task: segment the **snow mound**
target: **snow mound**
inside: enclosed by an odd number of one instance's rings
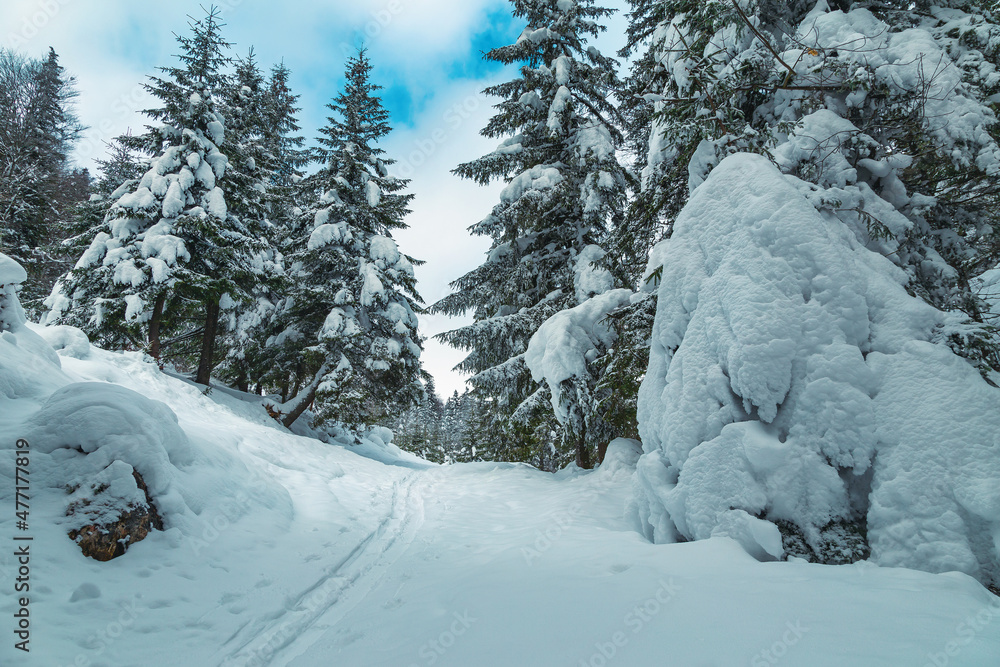
[[[4,254],[0,253],[0,286],[4,286],[14,284],[20,284],[26,281],[27,275],[23,267],[16,261]]]
[[[970,365],[933,340],[947,316],[905,292],[905,275],[884,257],[865,248],[851,229],[831,215],[818,212],[787,177],[762,156],[739,154],[725,159],[696,190],[676,222],[674,236],[655,247],[649,269],[663,267],[648,370],[639,394],[639,426],[646,453],[638,465],[630,508],[642,532],[656,542],[729,535],[759,558],[781,555],[775,523],[789,536],[801,538],[817,557],[826,548],[848,554],[857,545],[847,540],[831,545],[829,534],[867,536],[876,561],[931,571],[959,570],[987,580],[1000,575],[993,536],[1000,536],[1000,392],[987,385]]]
[[[83,360],[89,357],[91,349],[91,345],[86,333],[75,327],[64,325],[40,326],[29,324],[28,326],[56,351],[59,356]]]
[[[637,461],[642,453],[642,447],[639,441],[626,438],[616,438],[609,443],[603,460],[598,470],[614,475],[620,471],[634,472]]]
[[[62,372],[59,358],[50,345],[27,326],[27,319],[17,296],[17,287],[26,277],[25,270],[15,261],[0,252],[0,397],[11,399],[20,398],[41,398],[68,382],[69,378]]]
[[[88,382],[70,384],[53,393],[42,407],[28,422],[28,439],[37,451],[49,454],[60,448],[74,449],[86,453],[94,466],[103,470],[116,461],[128,462],[144,479],[153,497],[162,497],[168,493],[175,468],[193,463],[193,453],[187,438],[172,410],[162,402],[149,399],[129,389],[113,384]]]

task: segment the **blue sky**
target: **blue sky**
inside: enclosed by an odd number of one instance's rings
[[[469,236],[465,229],[489,213],[503,184],[480,187],[451,175],[453,167],[493,150],[495,142],[478,136],[496,101],[480,95],[483,88],[509,78],[514,69],[483,61],[482,52],[516,40],[524,24],[512,18],[507,0],[286,0],[279,6],[269,0],[220,0],[226,38],[234,43],[233,54],[243,56],[252,44],[263,69],[283,60],[292,72],[292,87],[300,96],[302,133],[311,144],[329,111],[325,106],[342,86],[345,60],[362,42],[369,50],[374,80],[384,86],[383,97],[395,130],[383,145],[402,176],[412,177],[411,190],[416,196],[408,228],[395,235],[403,251],[428,263],[416,269],[420,291],[429,304],[449,293],[449,283],[481,263],[490,241]],[[146,119],[138,112],[155,104],[140,86],[158,66],[173,65],[178,50],[174,34],[187,32],[188,15],[200,18],[204,13],[198,0],[181,0],[172,4],[131,0],[5,0],[0,5],[0,45],[40,58],[53,45],[67,70],[78,79],[79,98],[77,108],[82,121],[90,127],[77,151],[78,162],[87,167],[103,155],[103,143],[131,128],[140,131]],[[463,387],[464,379],[449,369],[461,360],[463,353],[428,340],[424,356],[425,367],[435,376],[440,394],[446,396]],[[461,325],[464,321],[429,315],[422,318],[423,333],[428,336]],[[624,17],[613,19],[608,35],[596,44],[607,54],[621,46]],[[624,9],[624,0],[614,0],[603,4]]]

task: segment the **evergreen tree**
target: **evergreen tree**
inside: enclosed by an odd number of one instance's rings
[[[37,310],[37,302],[57,274],[61,259],[53,249],[62,238],[60,227],[70,215],[76,203],[86,198],[90,178],[86,171],[73,169],[68,157],[83,128],[73,110],[73,102],[77,95],[74,78],[66,74],[54,50],[50,48],[47,57],[40,61],[30,60],[10,51],[0,49],[0,246],[27,269],[30,278],[21,298],[29,311]]]
[[[291,370],[277,361],[265,344],[275,333],[277,310],[290,288],[288,276],[284,272],[283,252],[291,241],[295,226],[295,210],[302,170],[308,161],[308,153],[301,147],[305,140],[293,134],[300,128],[295,116],[297,95],[293,94],[289,86],[290,71],[283,65],[272,67],[270,79],[266,82],[255,65],[252,49],[248,57],[239,61],[231,90],[235,96],[232,105],[235,115],[245,118],[246,136],[242,143],[254,167],[254,200],[263,205],[263,211],[254,211],[265,218],[261,231],[267,241],[259,258],[265,273],[250,302],[230,316],[223,373],[242,390],[249,391],[252,386],[258,395],[265,386],[278,387],[285,401],[290,390],[298,390],[290,383],[301,370],[301,361],[291,360]]]
[[[267,121],[263,138],[267,168],[271,180],[266,191],[269,219],[279,230],[291,227],[296,203],[295,198],[299,182],[303,175],[302,170],[309,161],[308,151],[303,149],[304,139],[296,133],[301,129],[296,117],[299,109],[296,105],[299,96],[292,92],[289,84],[290,70],[282,63],[272,68],[267,90],[265,113]]]
[[[420,299],[416,292],[412,259],[400,253],[390,233],[402,227],[411,195],[400,194],[408,182],[389,176],[387,167],[393,163],[376,144],[391,131],[387,113],[376,92],[381,88],[370,82],[371,65],[363,50],[348,61],[346,87],[329,106],[335,113],[323,130],[315,156],[323,167],[303,181],[303,209],[288,247],[292,291],[277,316],[280,331],[271,342],[276,348],[277,364],[292,373],[297,390],[282,406],[275,406],[285,424],[290,426],[315,398],[317,420],[334,419],[348,425],[373,424],[381,420],[398,405],[407,406],[419,397],[421,339],[416,330]]]
[[[612,122],[616,111],[607,97],[619,86],[612,61],[584,43],[587,36],[595,36],[604,29],[598,21],[612,12],[589,1],[571,2],[551,0],[515,0],[514,15],[529,24],[515,43],[492,50],[485,58],[505,64],[521,62],[520,77],[485,90],[501,98],[497,113],[482,132],[483,136],[506,139],[494,152],[457,168],[455,173],[483,184],[499,178],[508,183],[490,216],[470,228],[473,233],[490,237],[493,242],[486,263],[452,283],[457,292],[434,304],[432,311],[454,315],[472,311],[475,323],[440,335],[441,339],[470,353],[457,368],[473,374],[470,381],[478,392],[495,398],[495,407],[503,412],[505,430],[528,436],[548,413],[546,389],[533,383],[522,358],[531,336],[550,315],[577,304],[574,282],[575,261],[586,246],[604,241],[609,223],[616,222],[622,211],[627,178],[614,153],[621,137]],[[575,453],[582,465],[589,465],[592,455],[581,445]]]
[[[59,252],[70,261],[69,267],[55,283],[50,296],[43,302],[48,312],[42,320],[43,325],[58,322],[84,329],[89,327],[91,314],[82,309],[72,309],[72,303],[66,295],[65,280],[76,262],[87,250],[96,236],[105,230],[105,220],[115,202],[127,192],[134,190],[147,168],[141,160],[127,145],[130,138],[128,134],[107,144],[107,156],[103,159],[97,159],[98,177],[92,181],[89,199],[76,207],[74,214],[65,225],[66,237]],[[113,335],[112,330],[121,333],[122,329],[108,329],[98,342],[111,349],[121,349],[140,346],[136,340],[126,335]],[[77,289],[86,290],[87,286],[83,282]]]
[[[216,9],[191,24],[191,36],[178,36],[180,66],[160,68],[166,78],[152,77],[145,87],[163,106],[144,112],[159,124],[147,127],[147,133],[127,140],[127,146],[150,155],[149,168],[134,189],[117,199],[106,217],[104,227],[50,299],[51,321],[60,321],[67,309],[80,310],[88,320],[87,330],[98,337],[123,334],[137,341],[146,338],[150,355],[160,357],[160,328],[165,322],[180,332],[175,340],[201,340],[195,380],[207,385],[213,365],[220,310],[245,299],[262,273],[256,259],[262,247],[253,214],[242,218],[230,209],[225,195],[232,185],[236,210],[246,215],[248,192],[244,161],[230,159],[221,149],[227,147],[225,120],[216,97],[223,98],[226,81],[222,68],[228,61],[223,52],[229,45],[222,37]]]
[[[259,382],[264,374],[265,357],[261,328],[273,311],[273,295],[284,288],[284,276],[280,252],[276,249],[282,240],[277,227],[270,221],[271,191],[279,168],[272,151],[275,133],[270,90],[256,62],[252,47],[246,57],[237,59],[234,73],[222,88],[220,97],[224,100],[223,111],[226,121],[226,138],[222,149],[229,159],[226,177],[229,212],[242,220],[248,232],[258,239],[257,253],[252,259],[259,275],[253,284],[239,294],[240,300],[230,299],[221,341],[225,356],[219,372],[246,392],[251,382]]]
[[[662,222],[665,236],[689,193],[725,155],[746,150],[769,156],[784,172],[801,178],[817,208],[846,222],[865,245],[884,254],[910,275],[910,289],[934,306],[957,313],[954,327],[941,333],[961,353],[985,369],[1000,367],[996,334],[974,285],[976,277],[1000,261],[1000,157],[995,100],[1000,84],[995,74],[1000,52],[1000,29],[980,2],[781,2],[761,0],[745,2],[634,1],[629,49],[647,49],[637,61],[630,83],[633,145],[647,144],[639,211],[630,217],[633,225],[643,214]]]

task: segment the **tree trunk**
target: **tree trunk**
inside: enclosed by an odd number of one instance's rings
[[[165,301],[165,294],[160,294],[155,300],[149,325],[148,338],[148,344],[149,354],[159,363],[161,353],[160,332],[160,327]]]
[[[577,450],[576,463],[581,468],[588,469],[592,467],[589,452],[586,443],[586,428],[584,427],[581,432],[577,441]]]
[[[282,404],[281,408],[289,407],[290,411],[285,413],[281,421],[286,428],[290,428],[291,426],[298,418],[312,403],[322,379],[330,369],[330,363],[324,363],[322,367],[318,370],[311,382],[300,392],[293,398]]]
[[[239,390],[245,393],[249,393],[249,383],[248,374],[245,368],[241,368],[236,383]]]
[[[206,321],[201,354],[195,382],[201,384],[209,385],[211,372],[213,368],[212,360],[219,314],[219,301],[217,297],[209,300],[206,306]]]
[[[598,459],[597,464],[600,465],[604,460],[608,448],[609,442],[601,440],[603,441],[598,445]]]

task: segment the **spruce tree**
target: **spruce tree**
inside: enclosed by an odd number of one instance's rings
[[[262,273],[256,261],[262,246],[253,215],[243,217],[230,210],[225,194],[231,185],[240,213],[247,191],[243,161],[231,161],[222,149],[227,147],[225,120],[220,106],[227,81],[222,69],[228,62],[217,11],[213,8],[205,18],[191,23],[191,34],[178,36],[180,66],[160,68],[166,77],[152,77],[145,87],[163,106],[143,112],[158,124],[147,127],[147,133],[128,139],[128,146],[150,155],[149,168],[134,189],[119,197],[106,217],[104,227],[59,287],[60,294],[53,294],[51,322],[65,317],[64,307],[80,311],[88,321],[87,331],[98,337],[121,334],[138,341],[145,337],[150,355],[160,357],[160,327],[167,322],[177,331],[179,339],[200,340],[200,351],[196,351],[198,383],[209,383],[221,310],[245,298]]]
[[[265,196],[268,207],[268,218],[280,230],[290,228],[296,204],[295,198],[303,174],[302,170],[309,161],[308,151],[303,149],[304,139],[297,134],[300,128],[296,115],[300,109],[296,106],[299,96],[292,92],[289,81],[292,72],[282,63],[273,67],[268,81],[265,105],[265,114],[267,125],[263,140],[265,152],[266,167],[271,179]]]
[[[433,311],[456,316],[472,310],[474,324],[439,335],[441,339],[470,353],[457,368],[473,374],[470,381],[477,392],[493,397],[506,431],[528,437],[551,413],[547,390],[532,381],[522,358],[532,335],[549,316],[578,302],[574,284],[574,264],[586,246],[604,242],[609,225],[620,219],[628,179],[615,154],[621,138],[613,123],[616,111],[608,98],[618,86],[614,61],[584,43],[604,30],[599,21],[613,10],[594,6],[593,1],[516,0],[513,15],[528,22],[516,43],[491,50],[485,58],[502,64],[522,63],[517,79],[486,89],[486,93],[500,97],[498,112],[481,132],[485,137],[505,139],[494,152],[457,168],[454,173],[483,184],[499,178],[508,183],[491,215],[469,228],[473,233],[490,237],[493,243],[485,263],[451,284],[456,292],[431,306]],[[582,465],[590,465],[590,450],[578,442],[575,455]]]
[[[398,405],[407,406],[419,397],[421,339],[417,332],[420,298],[416,291],[412,259],[401,253],[390,233],[404,227],[411,195],[401,193],[408,182],[388,175],[388,166],[393,163],[376,144],[391,132],[387,112],[376,92],[381,88],[370,81],[371,64],[363,50],[348,61],[345,88],[328,107],[334,112],[323,129],[315,157],[323,166],[303,181],[303,208],[287,248],[291,291],[277,316],[278,333],[269,342],[275,349],[275,365],[291,375],[295,386],[285,404],[273,407],[290,426],[315,399],[317,421],[333,419],[349,426],[377,423]]]
[[[86,329],[90,327],[91,313],[81,308],[73,308],[73,302],[68,293],[67,280],[75,280],[72,291],[82,299],[85,293],[97,293],[101,286],[94,280],[96,276],[85,272],[73,273],[72,267],[91,245],[95,237],[105,231],[107,217],[112,207],[121,196],[135,189],[148,167],[127,145],[132,136],[127,134],[108,143],[106,158],[96,160],[99,169],[97,178],[92,181],[90,198],[76,207],[74,214],[65,226],[66,237],[60,252],[70,261],[69,268],[57,281],[43,304],[46,311],[41,324],[59,323]],[[141,347],[140,343],[121,328],[108,327],[97,342],[110,349],[123,349],[129,347]]]
[[[665,236],[689,193],[724,156],[738,151],[765,154],[784,172],[800,178],[817,208],[844,221],[865,245],[885,255],[910,275],[910,289],[934,306],[956,313],[955,325],[941,334],[959,352],[984,369],[1000,367],[996,331],[975,285],[976,277],[1000,262],[1000,153],[995,101],[1000,82],[995,73],[1000,53],[1000,29],[984,4],[972,2],[779,2],[773,1],[692,3],[685,0],[635,1],[628,49],[646,49],[637,61],[630,84],[632,144],[646,143],[640,211],[630,217],[632,225],[644,215],[660,221]]]
[[[273,156],[272,145],[276,132],[271,108],[270,89],[257,64],[252,47],[244,58],[237,58],[234,74],[227,78],[220,91],[226,123],[226,138],[222,149],[229,159],[227,170],[227,199],[231,213],[243,221],[245,229],[258,240],[257,253],[252,259],[258,274],[252,284],[228,300],[220,346],[225,354],[218,372],[242,390],[248,391],[251,382],[258,383],[263,378],[265,363],[261,327],[272,313],[274,294],[284,288],[284,273],[278,247],[282,240],[278,229],[270,219],[271,190],[279,167]]]
[[[0,48],[0,247],[25,267],[30,278],[21,298],[29,312],[37,310],[38,301],[57,275],[60,259],[54,249],[63,236],[60,226],[68,220],[76,203],[86,198],[90,178],[85,170],[72,169],[68,156],[83,129],[72,108],[77,94],[74,77],[67,75],[54,50],[50,48],[45,60],[32,60]]]

